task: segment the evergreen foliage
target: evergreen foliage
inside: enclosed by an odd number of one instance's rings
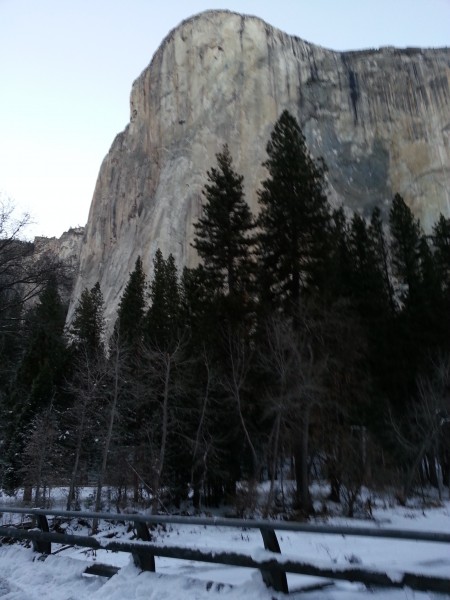
[[[328,263],[327,284],[327,295],[333,299],[337,297],[348,297],[351,292],[352,266],[349,242],[349,225],[346,218],[343,207],[333,210],[331,215],[330,226],[331,251]]]
[[[243,177],[233,170],[232,157],[226,144],[217,156],[217,168],[212,168],[207,174],[209,183],[205,185],[203,192],[205,199],[202,215],[194,225],[195,235],[193,245],[202,260],[205,272],[217,292],[233,295],[247,291],[249,287],[252,273],[251,249],[254,242],[253,233],[255,225],[251,212],[244,198]]]
[[[34,393],[41,396],[39,403],[45,403],[52,397],[52,385],[62,377],[62,368],[64,364],[65,350],[64,329],[66,312],[66,308],[62,303],[57,287],[56,279],[52,279],[40,295],[38,304],[28,314],[26,320],[28,331],[28,343],[19,369],[18,376],[20,383],[33,389]],[[43,391],[39,394],[38,389],[43,385]]]
[[[180,287],[176,265],[172,254],[165,260],[162,253],[158,248],[153,263],[153,276],[150,286],[150,305],[146,315],[146,328],[147,338],[153,346],[163,349],[167,349],[177,341],[180,327],[180,314],[181,308]]]
[[[441,214],[433,229],[432,242],[435,276],[440,289],[436,294],[435,299],[437,305],[428,307],[434,313],[437,327],[440,333],[439,338],[440,342],[441,352],[446,353],[450,353],[450,218],[445,219]]]
[[[118,316],[116,326],[120,331],[121,342],[130,345],[134,345],[140,341],[142,336],[143,322],[146,306],[145,294],[146,288],[146,277],[143,268],[141,257],[139,256],[136,261],[134,271],[131,273],[118,307]]]
[[[6,400],[11,384],[14,379],[18,363],[20,359],[23,348],[24,337],[23,324],[23,309],[21,305],[14,302],[14,305],[4,311],[2,317],[0,324],[0,411],[3,404]]]
[[[350,227],[349,242],[352,276],[351,287],[356,306],[360,315],[364,319],[370,319],[373,326],[373,320],[384,315],[388,306],[389,298],[383,271],[384,267],[383,261],[384,239],[382,231],[378,229],[377,215],[372,215],[372,222],[369,226],[362,217],[356,214],[352,218]]]
[[[77,505],[77,486],[95,476],[97,484],[96,508],[101,506],[101,490],[106,484],[115,487],[118,509],[128,487],[133,489],[134,502],[148,501],[154,512],[187,499],[191,489],[195,509],[215,505],[233,495],[239,515],[255,509],[255,485],[265,473],[271,484],[263,511],[266,516],[286,507],[284,493],[276,495],[289,461],[297,481],[295,508],[305,513],[313,510],[309,490],[310,476],[316,467],[329,478],[332,500],[346,502],[351,515],[362,485],[373,484],[373,474],[389,468],[396,477],[403,472],[403,496],[407,495],[418,472],[417,456],[426,467],[421,475],[437,486],[439,469],[449,477],[448,446],[441,423],[448,419],[450,356],[450,219],[441,216],[428,237],[401,196],[395,195],[389,215],[389,237],[379,209],[375,207],[369,221],[359,214],[348,217],[342,207],[331,212],[325,192],[325,166],[311,157],[296,119],[285,110],[275,125],[267,146],[267,177],[259,189],[260,213],[256,225],[244,198],[242,176],[235,172],[227,145],[216,155],[217,165],[207,172],[202,215],[195,225],[195,243],[201,265],[178,274],[174,258],[156,250],[149,290],[140,256],[136,261],[119,303],[114,334],[105,352],[103,302],[99,283],[81,293],[69,332],[72,352],[67,352],[64,330],[65,310],[54,278],[49,278],[37,304],[27,312],[17,285],[6,291],[0,278],[0,467],[3,486],[32,485],[37,503],[52,480],[69,482],[68,507]],[[238,492],[237,481],[246,479]]]
[[[393,271],[402,287],[401,297],[405,301],[413,299],[418,290],[420,280],[419,267],[419,250],[422,233],[419,221],[415,218],[411,210],[406,204],[400,195],[396,194],[393,200],[389,216],[391,239],[392,237],[391,247]]]
[[[8,485],[16,485],[19,480],[23,448],[26,442],[27,433],[34,418],[52,405],[56,409],[64,407],[66,398],[62,388],[64,379],[69,373],[69,364],[64,335],[66,308],[62,303],[57,288],[56,278],[51,278],[40,295],[38,303],[26,315],[24,331],[26,338],[23,342],[24,349],[9,396],[6,401],[4,418],[6,445],[7,465],[6,469],[8,474],[6,478]]]
[[[384,308],[392,313],[395,309],[394,293],[391,281],[389,249],[384,230],[381,216],[381,212],[379,208],[375,207],[372,212],[368,233],[371,247],[376,264],[377,276],[380,277],[381,302],[387,305]]]
[[[64,273],[64,268],[56,258],[46,255],[40,257],[34,256],[34,244],[21,239],[25,229],[30,223],[30,217],[26,213],[18,218],[15,214],[14,205],[8,201],[4,202],[0,196],[0,332],[9,321],[8,312],[14,309],[26,309],[31,299],[37,299],[50,280]]]
[[[329,230],[330,212],[325,190],[325,168],[322,160],[314,160],[308,152],[303,134],[296,120],[288,111],[284,111],[275,125],[267,146],[268,159],[264,164],[270,176],[262,183],[262,188],[259,192],[260,212],[258,222],[261,232],[259,237],[258,250],[260,264],[273,304],[280,305],[290,313],[298,303],[302,289],[315,288],[323,288],[324,282],[325,266],[329,245]]]
[[[104,310],[103,297],[101,291],[99,281],[90,290],[84,289],[75,309],[73,322],[70,330],[75,348],[84,348],[88,353],[93,355],[98,352],[103,350],[104,346],[103,338],[105,329],[104,316],[103,317]]]
[[[442,284],[442,290],[450,300],[450,218],[446,218],[441,214],[437,222],[433,228],[433,243],[435,250],[435,255],[436,267],[438,271],[440,280]]]

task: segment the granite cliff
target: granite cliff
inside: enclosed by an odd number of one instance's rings
[[[64,276],[60,282],[59,291],[62,299],[65,303],[70,301],[72,294],[74,284],[79,270],[80,260],[80,254],[84,236],[84,227],[71,228],[58,238],[54,237],[49,238],[42,236],[35,237],[33,243],[33,251],[32,260],[37,261],[48,257],[52,260],[56,259],[64,265]],[[36,301],[37,297],[33,299]]]
[[[83,227],[72,228],[65,232],[58,238],[54,237],[48,238],[49,237],[38,236],[34,238],[34,254],[37,259],[47,253],[57,257],[61,261],[68,267],[74,271],[78,271],[80,259],[80,253],[83,241],[84,231]]]
[[[229,144],[236,170],[244,174],[247,201],[257,211],[257,189],[264,175],[265,146],[274,123],[285,107],[299,119],[312,154],[323,156],[328,167],[329,193],[331,201],[367,215],[375,204],[386,207],[395,192],[401,193],[428,230],[440,212],[450,216],[450,49],[389,48],[349,52],[334,52],[286,34],[259,19],[223,11],[208,11],[185,21],[167,35],[149,65],[132,85],[130,123],[115,139],[99,173],[80,256],[80,269],[74,290],[71,311],[83,288],[100,282],[107,308],[107,316],[112,316],[137,256],[141,255],[146,270],[150,273],[155,250],[160,247],[165,256],[172,251],[179,265],[196,263],[195,252],[190,245],[194,221],[199,214],[207,169],[215,164],[215,155],[225,142]]]

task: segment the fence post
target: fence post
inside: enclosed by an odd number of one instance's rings
[[[51,555],[51,541],[33,540],[33,547],[34,551],[44,554]],[[41,514],[35,514],[34,516],[37,522],[37,526],[41,531],[45,532],[49,532],[49,528],[48,521],[45,515]]]
[[[264,582],[268,587],[272,587],[276,591],[287,593],[289,592],[288,587],[287,580],[285,572],[277,571],[266,569],[261,569],[261,573]],[[275,553],[281,553],[281,552],[277,537],[274,529],[270,527],[260,527],[260,531],[263,539],[265,549]]]
[[[137,552],[133,554],[133,559],[135,566],[139,568],[143,571],[148,571],[155,572],[155,560],[154,555],[142,554]],[[147,526],[144,522],[136,521],[133,523],[137,533],[137,537],[143,541],[152,541],[152,538]]]

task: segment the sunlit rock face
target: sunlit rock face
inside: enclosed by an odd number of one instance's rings
[[[193,233],[192,221],[198,218],[207,170],[215,164],[215,154],[228,142],[237,171],[244,175],[247,201],[257,212],[257,188],[266,174],[262,164],[266,157],[265,147],[275,121],[285,108],[297,117],[313,155],[323,156],[328,167],[329,193],[331,201],[368,215],[375,204],[385,208],[395,192],[401,193],[428,230],[440,212],[450,215],[450,49],[384,49],[353,52],[334,52],[286,34],[259,19],[223,11],[207,11],[182,23],[166,37],[149,65],[132,85],[130,125],[116,137],[101,167],[92,202],[81,255],[81,264],[71,309],[84,288],[100,283],[111,320],[138,254],[143,258],[144,267],[150,275],[154,253],[159,246],[165,256],[173,252],[179,266],[196,264],[195,250],[190,245]]]

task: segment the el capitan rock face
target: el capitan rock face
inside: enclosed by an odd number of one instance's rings
[[[196,262],[195,250],[190,246],[193,233],[192,223],[199,215],[206,172],[215,162],[215,154],[228,142],[236,170],[244,175],[247,201],[257,211],[257,189],[264,176],[265,147],[275,121],[286,108],[299,120],[312,154],[323,156],[328,167],[329,195],[331,201],[368,215],[375,204],[386,207],[395,192],[400,192],[428,230],[440,213],[450,216],[450,49],[386,49],[336,53],[285,34],[259,19],[223,11],[207,11],[182,23],[166,37],[149,65],[132,85],[130,125],[116,137],[101,167],[92,202],[81,255],[80,271],[73,295],[72,309],[83,288],[100,282],[109,318],[113,318],[119,299],[138,254],[143,258],[144,267],[150,274],[155,251],[159,246],[166,257],[172,251],[179,266]]]

